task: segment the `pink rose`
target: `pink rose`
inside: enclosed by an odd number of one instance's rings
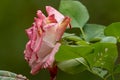
[[[55,60],[54,59],[55,54],[56,54],[59,49],[60,45],[61,45],[60,42],[59,42],[66,28],[70,23],[70,18],[68,17],[63,16],[62,14],[57,11],[57,10],[50,6],[46,6],[46,9],[48,16],[47,18],[39,9],[37,12],[37,18],[35,17],[34,21],[35,21],[32,26],[33,27],[31,27],[27,29],[26,30],[27,36],[28,34],[29,40],[27,44],[26,43],[26,48],[24,52],[25,58],[26,60],[29,64],[31,68],[31,74],[36,74],[39,70],[44,68],[49,70],[51,76],[51,80],[55,80],[55,78],[57,71],[57,67],[54,63]]]

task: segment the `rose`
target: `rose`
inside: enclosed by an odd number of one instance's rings
[[[36,17],[33,24],[31,28],[26,29],[26,32],[29,38],[29,40],[27,44],[26,45],[26,49],[24,51],[25,58],[26,60],[29,64],[31,68],[31,72],[32,74],[36,74],[40,69],[47,68],[50,72],[51,76],[51,80],[54,80],[55,78],[55,76],[57,72],[57,68],[55,64],[54,63],[54,57],[60,46],[61,45],[60,42],[59,42],[66,28],[70,23],[70,18],[68,17],[63,16],[63,15],[52,7],[50,6],[46,6],[46,9],[48,16],[47,18],[39,9],[37,12],[37,19]]]

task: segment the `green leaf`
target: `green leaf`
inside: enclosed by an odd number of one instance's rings
[[[105,69],[112,73],[114,68],[114,62],[116,61],[118,54],[116,45],[111,43],[98,43],[91,45],[95,48],[94,49],[93,53],[89,54],[86,56],[86,60],[87,60],[91,67],[91,68],[95,67],[99,67],[100,68]]]
[[[67,60],[77,58],[84,56],[85,56],[92,51],[92,47],[88,46],[89,45],[81,46],[75,46],[65,45],[61,45],[61,46],[58,52],[55,57],[57,62],[61,62]],[[63,58],[63,56],[64,56],[64,57]]]
[[[81,58],[77,58],[69,60],[64,61],[57,64],[58,66],[61,70],[70,74],[74,74],[79,73],[87,69],[86,68],[85,66],[88,66],[85,60],[83,59],[85,58],[79,57]]]
[[[73,74],[75,75],[71,74],[73,75],[62,72],[64,71],[59,71],[59,72],[57,76],[57,80],[104,80],[95,75],[86,70],[77,74]]]
[[[25,76],[19,75],[16,74],[8,71],[0,70],[0,80],[28,80]]]
[[[65,15],[71,17],[69,18],[73,18],[72,19],[71,23],[72,27],[76,27],[80,28],[81,27],[82,28],[88,20],[89,19],[89,15],[87,10],[85,6],[81,3],[78,1],[73,1],[69,0],[71,1],[65,0],[61,0],[60,7],[60,9],[59,9],[61,13],[63,13]]]
[[[83,29],[84,30],[84,34],[83,39],[84,37],[86,41],[95,42],[99,42],[104,36],[104,32],[105,26],[96,24],[86,24]]]
[[[80,37],[75,35],[75,34],[64,33],[64,35],[63,35],[61,43],[64,45],[88,45],[88,43],[80,38]]]
[[[92,48],[91,47],[87,45],[81,46],[75,46],[65,45],[61,45],[61,46],[58,52],[55,57],[57,62],[59,63],[57,64],[58,66],[61,70],[70,74],[75,74],[83,71],[87,69],[89,69],[89,67],[87,63],[83,57],[81,56],[85,56],[92,51]]]
[[[120,39],[120,22],[115,22],[117,23],[113,23],[108,26],[107,27],[105,30],[105,35],[109,36],[113,36],[117,38],[118,39]]]

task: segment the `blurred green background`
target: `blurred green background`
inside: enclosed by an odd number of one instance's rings
[[[25,33],[25,29],[31,26],[34,16],[36,16],[36,11],[39,9],[45,11],[45,7],[46,5],[50,5],[58,9],[60,0],[0,0],[0,70],[6,70],[14,72],[19,74],[20,73],[26,76],[31,80],[49,80],[49,75],[47,71],[45,70],[40,71],[40,73],[34,76],[33,76],[29,73],[30,71],[30,69],[28,65],[24,59],[23,50],[24,52],[25,45],[28,39]],[[90,14],[90,20],[87,22],[91,23],[95,23],[100,24],[107,25],[113,22],[119,22],[120,20],[120,0],[78,0],[80,1],[86,6]],[[85,78],[88,78],[84,76],[83,77],[84,73],[88,73],[85,75],[89,77],[92,76],[94,76],[87,72],[83,72],[82,74],[74,75],[69,75],[65,73],[61,72],[58,73],[58,79],[56,80],[80,80],[81,76],[83,79],[84,80],[95,80],[91,78],[87,79]]]

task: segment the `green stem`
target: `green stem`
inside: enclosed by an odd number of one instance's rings
[[[106,80],[107,80],[108,77],[112,75],[110,74],[109,74],[103,79]]]
[[[106,79],[111,76],[112,78],[112,80],[116,80],[114,79],[114,75],[112,74],[107,75],[104,79],[104,80],[108,80]]]
[[[112,76],[112,80],[115,80],[114,77],[113,73]]]
[[[84,40],[85,40],[85,34],[82,28],[80,27],[81,32]]]

